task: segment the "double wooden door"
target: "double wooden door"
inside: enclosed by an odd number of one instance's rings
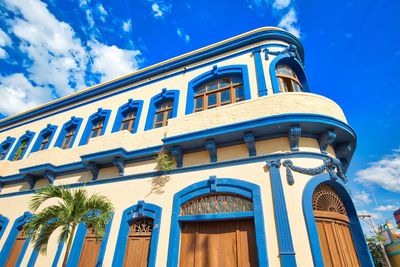
[[[256,239],[253,219],[247,220],[234,220],[203,222],[188,222],[182,223],[179,266],[182,267],[253,267],[258,266]]]
[[[22,232],[24,231],[19,231],[10,253],[6,263],[5,266],[6,267],[14,267],[16,264],[21,253],[26,240],[26,235]]]
[[[151,239],[153,226],[153,220],[148,218],[138,220],[132,223],[130,227],[125,253],[125,257],[123,267],[147,267],[149,259]]]
[[[95,267],[97,264],[97,262],[102,240],[101,238],[97,238],[95,233],[92,229],[88,229],[86,234],[79,261],[78,266],[79,267]]]

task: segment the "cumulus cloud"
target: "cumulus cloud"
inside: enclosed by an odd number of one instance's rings
[[[182,39],[187,43],[190,41],[190,36],[184,32],[182,28],[177,28],[177,32],[178,36]]]
[[[289,32],[291,33],[298,38],[300,38],[300,29],[297,25],[296,27],[297,19],[297,17],[296,12],[294,8],[291,8],[287,14],[282,18],[278,25],[278,27],[281,27],[285,29]]]
[[[372,201],[371,196],[363,190],[364,191],[362,191],[358,193],[354,194],[353,199],[357,204],[370,204]]]
[[[91,49],[90,53],[91,53],[93,61],[92,70],[93,71],[101,74],[101,82],[104,82],[110,80],[119,76],[131,73],[138,69],[137,61],[136,57],[141,53],[137,50],[127,50],[121,49],[115,46],[109,46],[96,42],[89,42],[88,45]]]
[[[166,14],[164,13],[169,13],[171,9],[171,6],[169,5],[165,5],[164,3],[158,2],[154,2],[151,7],[152,7],[154,17],[159,18],[163,17]]]
[[[131,19],[127,19],[129,20],[123,22],[123,26],[122,27],[125,32],[131,32],[132,30]]]
[[[355,180],[363,184],[374,184],[380,186],[389,191],[400,192],[400,152],[394,151],[395,153],[384,156],[381,160],[374,162],[369,163],[367,168],[356,172],[356,176]]]
[[[289,6],[291,2],[291,0],[275,0],[273,4],[273,8],[278,9],[278,10],[283,9]]]

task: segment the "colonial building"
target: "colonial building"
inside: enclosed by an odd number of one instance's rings
[[[98,192],[108,197],[115,207],[115,213],[100,243],[84,225],[80,225],[74,239],[68,266],[253,266],[373,266],[372,262],[354,206],[345,185],[347,180],[345,175],[356,146],[356,136],[338,105],[326,97],[311,93],[304,70],[304,48],[297,38],[281,29],[268,27],[255,30],[152,66],[109,82],[88,89],[0,121],[0,187],[0,266],[60,266],[66,246],[57,243],[57,235],[52,236],[47,255],[38,255],[20,229],[29,218],[28,203],[35,191],[51,184],[85,188],[91,193]],[[168,156],[173,156],[173,169],[160,168],[155,159],[162,150],[159,159],[168,166]]]

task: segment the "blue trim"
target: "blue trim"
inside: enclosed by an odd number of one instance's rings
[[[7,217],[0,215],[0,240],[3,235],[9,222],[9,219]]]
[[[12,146],[16,139],[12,137],[8,136],[0,145],[0,156],[5,150],[6,152],[4,158],[5,159],[7,158],[7,154]]]
[[[318,233],[314,216],[312,205],[312,198],[315,188],[321,183],[326,183],[332,186],[339,194],[345,206],[350,222],[350,228],[354,243],[361,265],[362,266],[369,266],[373,267],[374,265],[360,224],[356,210],[348,192],[341,180],[333,181],[327,173],[318,175],[309,180],[304,189],[303,194],[303,210],[308,233],[309,240],[315,267],[316,266],[324,266],[322,254],[320,246]]]
[[[57,249],[52,265],[52,267],[57,267],[58,263],[59,260],[64,246],[64,242],[60,242],[58,245]]]
[[[47,143],[45,148],[42,150],[48,149],[49,146],[51,142],[58,127],[59,126],[48,124],[46,128],[45,128],[39,133],[38,137],[31,150],[31,153],[34,152],[38,151],[45,137],[49,136],[49,139]]]
[[[262,48],[260,47],[258,48],[256,48],[253,52],[253,57],[254,55],[256,73],[258,89],[258,95],[261,96],[268,95],[268,93],[265,78],[264,70],[262,61],[261,56],[261,52]]]
[[[69,267],[73,267],[78,265],[80,258],[85,237],[87,232],[87,227],[83,224],[85,223],[80,223],[78,227],[76,232],[71,250],[66,266]],[[100,249],[97,260],[96,266],[102,266],[106,247],[112,222],[112,217],[105,229],[105,234],[101,242]]]
[[[279,246],[281,262],[282,266],[293,266],[293,267],[297,266],[296,262],[295,253],[293,246],[292,237],[287,213],[285,197],[283,189],[281,177],[279,168],[281,164],[280,160],[273,161],[267,161],[267,165],[270,169],[270,176],[272,193],[273,197],[273,201],[276,224]]]
[[[310,90],[305,73],[304,69],[301,63],[295,58],[287,54],[281,54],[277,56],[274,59],[270,64],[269,68],[272,85],[274,94],[279,93],[280,93],[279,88],[279,82],[276,75],[276,65],[282,64],[286,64],[289,65],[296,74],[301,84],[303,93],[304,92],[310,92]]]
[[[6,241],[0,254],[0,266],[4,266],[7,261],[18,234],[22,227],[27,221],[29,219],[32,217],[32,213],[26,212],[24,214],[16,219],[14,223]],[[23,258],[31,238],[27,238],[26,241],[25,241],[17,262],[15,267],[19,267]],[[33,251],[33,255],[37,252]]]
[[[160,229],[161,221],[162,208],[156,205],[147,203],[143,201],[139,201],[138,204],[132,206],[128,208],[123,212],[117,241],[112,265],[113,267],[123,266],[125,255],[127,242],[127,238],[129,233],[130,223],[134,220],[139,219],[145,217],[151,218],[154,220],[150,246],[150,250],[148,266],[150,267],[154,267],[156,262],[157,251],[159,234]]]
[[[210,180],[205,180],[191,185],[180,191],[174,195],[169,245],[168,254],[167,267],[173,267],[178,266],[181,227],[179,221],[183,218],[179,216],[181,205],[187,201],[196,197],[213,192],[222,192],[239,194],[253,200],[254,219],[258,259],[259,266],[268,266],[268,260],[266,242],[266,236],[264,226],[263,207],[262,209],[261,195],[259,186],[251,183],[240,180],[227,178],[217,179],[214,177],[210,177]],[[221,215],[213,214],[208,214],[206,219],[221,219]],[[214,188],[211,184],[214,179]],[[238,215],[233,214],[233,218]]]
[[[27,267],[34,267],[39,254],[38,252],[34,251],[33,251],[27,265]]]
[[[135,120],[131,133],[136,133],[138,128],[139,122],[141,115],[143,104],[143,100],[138,100],[134,101],[130,98],[127,103],[123,105],[118,109],[115,121],[112,129],[112,133],[120,131],[121,125],[123,120],[126,113],[131,112],[136,109],[136,111],[137,111]]]
[[[103,119],[104,121],[103,126],[99,135],[100,136],[104,135],[111,112],[111,110],[104,110],[101,108],[99,108],[98,111],[90,116],[87,123],[78,146],[86,145],[88,143],[90,136],[91,131],[94,125],[99,121]]]
[[[247,65],[231,65],[227,66],[219,67],[214,66],[212,70],[206,72],[198,76],[191,80],[188,84],[188,90],[186,102],[186,110],[185,115],[193,113],[194,109],[194,98],[196,89],[203,85],[212,81],[226,77],[238,76],[242,77],[243,81],[244,93],[245,100],[251,99],[250,91],[249,78]]]
[[[73,145],[76,138],[83,119],[72,116],[70,120],[64,124],[61,130],[54,146],[55,147],[61,147],[65,137],[68,131],[75,127],[76,128],[73,136],[69,146],[68,148],[71,148]]]
[[[2,128],[13,123],[28,119],[50,111],[88,99],[103,93],[108,92],[121,87],[159,75],[163,75],[168,72],[211,58],[217,55],[221,55],[227,52],[232,51],[253,44],[268,40],[280,40],[296,46],[302,58],[303,58],[303,46],[297,38],[288,32],[276,29],[260,29],[260,30],[245,34],[232,40],[223,42],[217,45],[212,46],[204,50],[199,50],[173,60],[165,62],[124,77],[98,86],[93,88],[60,100],[54,102],[37,109],[32,110],[0,121],[0,128]]]
[[[34,137],[35,133],[28,130],[25,134],[21,136],[14,147],[14,148],[8,159],[8,160],[13,161],[15,154],[19,148],[21,146],[22,142],[27,141],[26,147],[21,156],[20,159],[24,159],[23,158],[29,148],[29,146]]]
[[[158,94],[152,97],[149,105],[149,109],[147,115],[146,123],[144,129],[145,131],[153,129],[156,110],[158,106],[167,101],[173,101],[173,106],[171,118],[175,118],[177,115],[179,99],[179,90],[167,90],[164,88],[161,93]]]

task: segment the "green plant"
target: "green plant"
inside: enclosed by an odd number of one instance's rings
[[[384,263],[385,260],[384,259],[383,253],[380,246],[379,241],[383,241],[384,240],[381,233],[380,233],[376,236],[366,237],[367,244],[376,267],[384,267],[386,266]]]
[[[27,143],[27,141],[22,141],[20,145],[15,153],[15,154],[12,161],[16,161],[16,160],[20,159],[21,154],[22,154],[26,147]]]
[[[174,163],[173,156],[169,153],[163,150],[161,151],[160,151],[155,159],[157,162],[157,169],[163,171],[169,171],[173,169],[174,165]]]
[[[33,214],[33,216],[23,227],[24,232],[30,237],[36,251],[46,255],[48,242],[51,235],[56,229],[60,229],[60,234],[58,238],[58,242],[67,242],[66,252],[64,257],[63,266],[66,266],[75,232],[79,223],[84,223],[86,227],[91,228],[99,238],[104,236],[107,223],[111,220],[113,212],[113,207],[110,201],[104,196],[97,194],[89,196],[86,190],[82,188],[78,189],[72,189],[63,186],[59,187],[54,186],[50,186],[35,193],[30,202],[29,207]],[[49,199],[56,199],[55,204],[46,207],[39,211],[40,206]]]

